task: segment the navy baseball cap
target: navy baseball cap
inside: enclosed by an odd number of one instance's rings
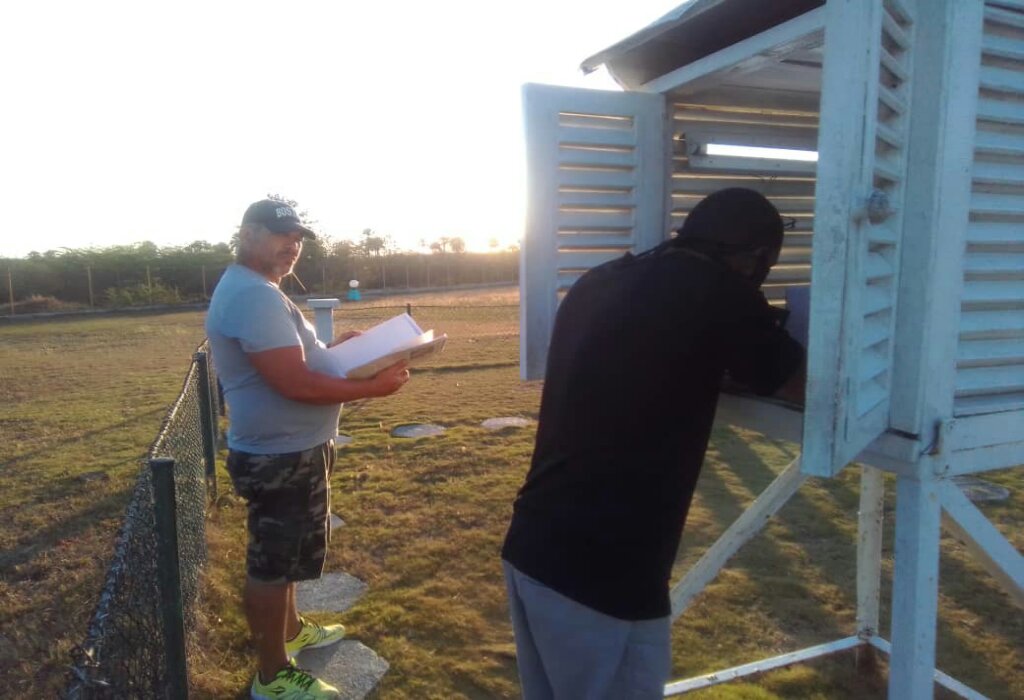
[[[250,205],[245,212],[241,224],[261,224],[273,233],[286,234],[295,231],[301,232],[304,238],[316,239],[315,233],[301,224],[300,220],[294,209],[286,203],[270,199],[264,199]]]

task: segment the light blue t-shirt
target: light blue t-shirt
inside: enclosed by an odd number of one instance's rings
[[[268,385],[249,361],[247,354],[283,347],[302,346],[308,368],[327,373],[326,346],[316,338],[314,329],[298,309],[277,286],[258,273],[240,264],[232,264],[226,270],[216,287],[209,306],[206,324],[215,369],[222,384],[229,411],[230,422],[228,444],[230,449],[261,454],[271,454],[306,450],[336,437],[341,404],[315,405],[287,399]]]

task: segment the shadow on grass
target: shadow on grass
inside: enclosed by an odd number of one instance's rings
[[[745,569],[751,573],[751,582],[761,589],[761,604],[769,616],[779,621],[780,627],[797,638],[797,643],[813,642],[830,641],[851,633],[839,627],[832,612],[819,601],[807,584],[808,572],[779,547],[775,539],[764,534],[764,530],[755,536],[756,544],[751,540],[729,561],[728,568]],[[705,491],[704,505],[724,529],[730,525],[743,513],[747,506],[732,494],[729,487],[716,468],[709,465],[702,472],[699,488]],[[800,604],[799,617],[801,624],[798,630],[794,624],[793,606],[797,600]],[[757,495],[770,482],[769,478],[758,489],[750,489]],[[775,475],[754,456],[745,458],[755,460],[766,470]],[[854,600],[853,595],[844,591],[844,599]],[[730,463],[739,464],[734,458],[722,456]]]
[[[767,612],[779,621],[781,628],[799,638],[799,643],[824,641],[819,635],[831,640],[854,633],[855,629],[839,629],[834,609],[838,607],[856,613],[856,527],[859,502],[858,481],[833,479],[817,489],[808,481],[772,519],[790,532],[792,542],[804,548],[817,573],[841,596],[830,606],[819,603],[809,607],[813,592],[803,584],[788,585],[782,598],[770,583],[780,577],[809,581],[813,575],[782,551],[774,538],[762,537],[753,548],[750,543],[736,555],[731,566],[750,569],[753,581],[762,587]],[[979,619],[987,636],[994,636],[1005,649],[1019,649],[1024,635],[1024,617],[1001,614],[1012,607],[1005,593],[987,573],[972,570],[963,560],[945,554],[941,562],[941,592],[945,600]],[[944,619],[941,609],[937,627],[937,656],[944,671],[994,698],[1014,698],[1013,679],[1017,662],[995,666],[985,661],[1002,655],[988,642],[980,648],[980,639],[970,625]],[[758,496],[777,475],[737,432],[727,427],[715,442],[722,466],[706,468],[701,477],[701,487],[708,493],[702,502],[724,528],[732,524],[746,508],[731,492],[719,469],[728,469],[743,487]],[[890,614],[891,578],[884,573],[881,589],[881,620],[884,627]],[[887,519],[883,557],[891,559],[894,522],[891,513]],[[803,593],[807,598],[799,612],[798,629],[794,629],[791,592]],[[841,519],[848,519],[850,530],[837,526]]]
[[[986,571],[973,570],[962,561],[943,551],[940,563],[940,607],[937,638],[937,667],[992,698],[1005,698],[1018,697],[1019,687],[1010,687],[1015,678],[1020,681],[1023,664],[1020,655],[1024,638],[1024,617],[1007,594]],[[943,607],[953,606],[978,618],[978,626],[969,620],[957,621],[944,614]],[[978,634],[980,625],[989,639],[983,641]],[[1018,655],[1016,660],[1005,656],[1007,650]],[[993,637],[997,638],[1002,650],[989,640]],[[996,665],[992,662],[1001,657],[1002,661]]]
[[[60,444],[62,448],[129,427],[139,423],[153,416],[166,413],[168,409],[165,405],[157,408],[138,414],[127,420],[107,426],[86,431],[75,436],[62,439]],[[9,467],[17,465],[34,457],[53,453],[55,448],[51,445],[43,448],[29,451],[12,457],[4,462],[0,463],[0,474]],[[158,432],[154,430],[154,438]]]
[[[85,530],[93,526],[101,519],[120,516],[130,497],[131,487],[120,492],[108,492],[104,498],[91,500],[89,506],[72,515],[64,513],[62,519],[49,527],[35,530],[30,538],[11,550],[0,553],[0,577],[9,581],[18,581],[32,578],[32,571],[20,574],[14,571],[16,567],[29,561],[37,555],[56,546],[61,541],[79,535]]]
[[[461,365],[445,365],[417,368],[413,372],[436,373],[440,374],[504,368],[511,367],[519,367],[518,361],[500,361],[502,362],[480,363],[473,363]]]

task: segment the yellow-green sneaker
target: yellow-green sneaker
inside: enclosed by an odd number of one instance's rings
[[[341,697],[338,689],[314,677],[307,672],[291,664],[277,672],[274,678],[267,684],[262,683],[258,671],[255,677],[251,689],[251,698],[255,700],[318,700]]]
[[[345,635],[345,628],[342,624],[320,625],[300,616],[301,629],[294,639],[285,642],[286,652],[289,658],[293,658],[301,651],[305,649],[320,648],[334,644],[342,640]]]

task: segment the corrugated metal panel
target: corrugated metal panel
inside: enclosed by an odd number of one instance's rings
[[[1024,409],[1024,11],[997,0],[986,5],[970,217],[964,254],[964,284],[957,361],[955,412],[957,416]]]
[[[758,108],[738,105],[706,104],[689,101],[675,103],[672,107],[674,135],[677,153],[673,160],[670,221],[673,229],[679,229],[691,209],[707,194],[728,187],[745,187],[761,192],[775,205],[788,225],[779,264],[774,268],[763,289],[767,298],[774,304],[784,305],[786,288],[809,286],[815,188],[814,163],[795,162],[790,165],[768,160],[737,157],[709,157],[700,154],[708,143],[779,148],[816,149],[818,113],[806,110]]]

